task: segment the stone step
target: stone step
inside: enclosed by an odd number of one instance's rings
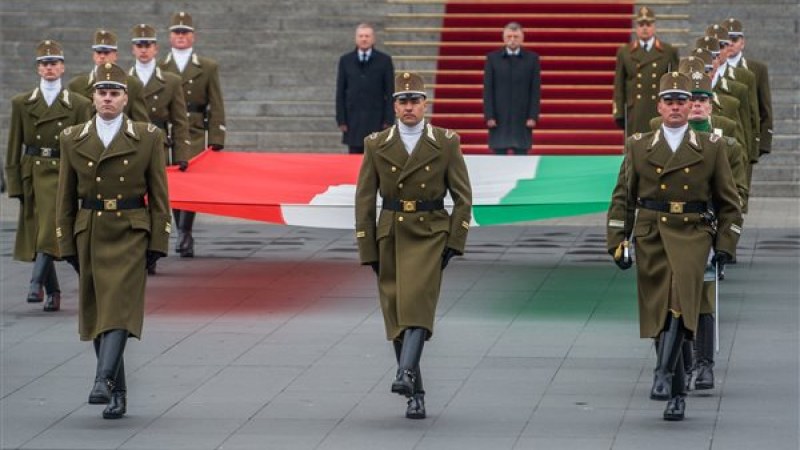
[[[754,181],[751,185],[750,194],[750,198],[759,197],[791,197],[795,198],[800,197],[800,184],[796,181],[792,182],[774,181]]]

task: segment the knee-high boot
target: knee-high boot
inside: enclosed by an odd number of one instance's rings
[[[411,397],[414,393],[414,388],[416,380],[416,369],[418,368],[427,332],[424,328],[407,328],[404,333],[402,348],[399,360],[397,375],[395,380],[392,384],[392,392],[402,395],[406,397]]]
[[[183,239],[183,232],[181,228],[182,210],[176,209],[172,210],[174,221],[174,227],[178,233],[175,246],[175,252],[180,255],[181,252],[181,243]]]
[[[52,256],[42,253],[37,253],[35,257],[27,300],[28,303],[38,303],[44,301],[44,293],[43,284],[49,265],[52,261]]]
[[[671,421],[679,421],[684,419],[685,413],[685,409],[686,387],[687,383],[685,379],[687,373],[683,370],[683,354],[681,354],[678,359],[676,370],[672,382],[672,396],[667,403],[663,416],[664,420]]]
[[[98,357],[95,383],[89,395],[89,404],[109,404],[111,397],[111,392],[114,387],[114,383],[122,358],[128,335],[127,330],[116,329],[104,333],[100,340],[100,344],[97,353]]]
[[[654,373],[654,380],[650,395],[651,400],[661,400],[665,401],[672,398],[672,380],[676,369],[676,365],[681,353],[681,349],[684,337],[683,321],[681,317],[675,318],[670,313],[665,328],[660,334],[657,349],[657,363]],[[680,369],[682,372],[683,368],[681,365]]]
[[[117,374],[114,381],[114,386],[111,392],[111,396],[109,404],[107,405],[102,414],[104,419],[118,419],[124,416],[127,410],[127,400],[126,396],[127,392],[126,379],[124,363],[124,357],[121,358]]]
[[[180,253],[181,257],[194,257],[194,240],[192,234],[193,224],[197,213],[190,211],[182,211],[181,216],[181,222],[180,227],[183,234],[180,243]]]
[[[51,256],[43,282],[46,294],[46,300],[43,306],[43,310],[47,312],[52,312],[60,310],[61,292],[53,258]]]
[[[693,351],[694,342],[684,339],[682,347],[682,355],[677,367],[680,368],[682,367],[684,372],[685,386],[685,390],[687,391],[691,390],[691,381],[693,373],[694,349]]]
[[[706,390],[714,388],[714,381],[713,366],[714,368],[715,327],[714,316],[711,314],[700,314],[696,339],[697,365],[697,376],[695,380],[695,388],[698,390]]]
[[[415,371],[416,375],[414,386],[414,393],[408,400],[407,404],[406,417],[410,419],[422,419],[426,418],[425,399],[425,393],[423,385],[421,371],[418,364]]]

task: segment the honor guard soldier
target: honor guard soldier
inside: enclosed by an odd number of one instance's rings
[[[616,69],[614,81],[613,106],[613,116],[618,126],[626,131],[627,136],[636,133],[649,131],[649,120],[658,115],[656,108],[658,91],[658,80],[661,75],[672,70],[676,70],[678,65],[678,53],[676,49],[656,37],[655,14],[651,8],[641,7],[635,19],[636,24],[635,31],[636,39],[618,49],[616,56]]]
[[[217,151],[223,149],[225,138],[225,114],[219,78],[217,62],[209,58],[201,57],[194,52],[193,47],[195,37],[193,19],[189,13],[181,11],[172,15],[170,23],[170,39],[172,50],[159,65],[162,71],[178,74],[182,79],[184,96],[186,101],[191,143],[189,151],[189,158],[195,157],[207,147]],[[178,238],[177,251],[183,257],[194,257],[194,242],[192,231],[196,213],[191,211],[179,211],[175,218],[179,233]]]
[[[415,73],[405,72],[396,76],[394,92],[396,124],[381,132],[372,134],[365,139],[365,152],[357,183],[355,204],[356,222],[356,235],[361,263],[372,267],[378,278],[378,288],[387,337],[393,344],[398,365],[397,375],[390,390],[408,398],[406,417],[417,420],[425,417],[424,391],[419,364],[424,342],[433,335],[433,327],[443,271],[452,257],[463,253],[471,218],[472,193],[467,170],[460,148],[459,136],[452,131],[433,126],[425,120],[426,96],[423,78]],[[444,207],[444,198],[449,191],[454,203],[451,215]],[[383,207],[377,215],[375,200],[379,193]]]
[[[714,263],[733,262],[741,227],[741,214],[736,190],[725,150],[718,136],[692,130],[688,124],[692,84],[688,75],[672,72],[661,76],[658,108],[663,124],[659,130],[633,136],[627,139],[624,159],[608,213],[607,246],[616,264],[623,269],[631,268],[630,243],[635,242],[640,326],[640,337],[656,339],[657,360],[650,399],[668,401],[663,417],[667,420],[683,420],[685,412],[685,383],[682,359],[682,346],[684,339],[693,339],[697,331],[699,314],[703,296],[703,275],[709,252],[714,249]],[[712,223],[708,213],[709,205],[714,205],[717,221]]]
[[[129,75],[137,77],[144,86],[143,92],[150,121],[161,129],[167,137],[167,163],[178,165],[181,171],[185,171],[188,167],[188,162],[190,155],[189,123],[182,85],[182,80],[180,76],[164,71],[157,66],[156,59],[158,48],[156,32],[155,28],[146,24],[138,24],[132,30],[132,52],[136,59],[135,66],[129,70]],[[177,223],[180,214],[179,210],[173,210],[174,215]],[[155,274],[155,266],[147,269],[150,274]]]
[[[59,256],[55,226],[57,184],[60,164],[59,135],[63,129],[74,124],[83,123],[91,117],[91,105],[88,100],[62,87],[62,78],[65,68],[63,52],[60,44],[53,40],[46,40],[39,43],[36,49],[36,65],[40,80],[37,87],[13,97],[11,101],[11,113],[5,169],[8,179],[8,195],[21,201],[13,256],[15,260],[35,262],[27,300],[30,304],[44,302],[44,311],[57,311],[60,307],[61,293],[53,260]]]
[[[153,124],[131,121],[123,112],[127,97],[127,76],[123,69],[111,62],[97,67],[93,96],[97,115],[87,123],[67,128],[61,135],[62,168],[59,176],[56,232],[62,256],[79,272],[79,332],[81,340],[94,342],[97,359],[95,383],[89,395],[89,404],[107,404],[102,416],[107,419],[118,419],[127,412],[126,383],[123,354],[128,336],[140,338],[143,324],[146,277],[146,268],[167,253],[171,225],[164,157],[165,138],[161,130]]]
[[[96,81],[96,71],[98,66],[107,63],[116,63],[118,56],[117,35],[109,30],[100,29],[95,32],[92,47],[93,51],[94,69],[88,73],[74,77],[68,84],[70,90],[83,96],[92,101],[93,87]],[[127,81],[128,87],[128,96],[129,100],[124,112],[128,117],[135,121],[148,122],[149,118],[142,93],[142,83],[130,76]]]

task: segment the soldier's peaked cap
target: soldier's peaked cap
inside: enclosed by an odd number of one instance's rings
[[[117,36],[113,31],[103,29],[99,29],[95,32],[92,46],[93,50],[117,50]]]
[[[688,98],[691,96],[692,82],[688,75],[676,71],[665,73],[660,79],[660,84],[659,97],[666,98]]]
[[[395,79],[395,87],[393,96],[395,99],[404,98],[426,98],[425,87],[424,79],[419,74],[412,72],[404,72],[397,75]]]
[[[641,22],[655,22],[656,20],[655,12],[650,7],[643,6],[639,10],[634,20],[638,23]]]
[[[183,11],[180,11],[173,14],[170,21],[169,31],[177,31],[181,30],[194,32],[194,28],[192,16],[187,12]]]
[[[132,36],[132,42],[136,43],[139,42],[157,42],[156,32],[155,28],[147,24],[139,24],[135,26],[131,29]]]
[[[742,36],[744,35],[742,22],[732,17],[727,19],[720,23],[720,25],[724,26],[728,31],[729,36]]]
[[[36,52],[36,62],[64,60],[63,50],[60,44],[54,40],[44,40],[37,45]]]
[[[94,84],[94,89],[127,89],[127,75],[121,67],[112,63],[105,63],[96,67],[96,80]]]

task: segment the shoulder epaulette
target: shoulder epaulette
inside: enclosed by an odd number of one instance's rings
[[[147,130],[149,133],[153,133],[158,127],[155,125],[151,123],[148,123],[147,126]]]
[[[641,140],[642,136],[642,133],[638,133],[638,132],[630,136],[634,139],[632,140],[637,140],[635,141]]]
[[[446,129],[445,132],[445,136],[447,139],[451,139],[458,136],[458,135],[455,131],[450,129]]]
[[[716,143],[719,139],[720,138],[718,135],[714,134],[709,134],[709,141],[713,143]]]
[[[378,132],[374,132],[369,135],[368,135],[367,139],[372,140],[376,139],[378,136]]]

